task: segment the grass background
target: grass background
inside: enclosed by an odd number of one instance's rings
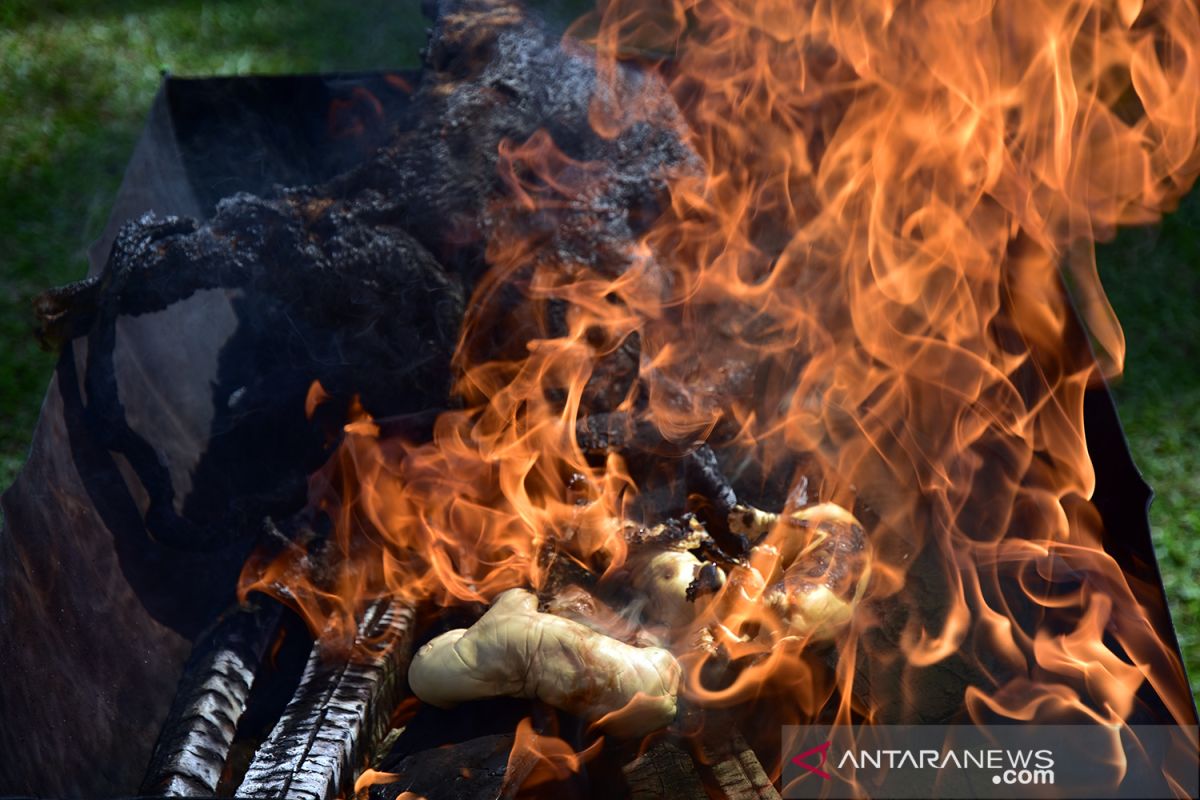
[[[8,485],[22,462],[55,359],[37,348],[31,336],[30,297],[42,289],[80,277],[86,269],[85,249],[102,229],[126,163],[164,69],[181,75],[270,73],[398,67],[416,64],[426,24],[415,0],[360,0],[354,4],[329,0],[184,0],[167,4],[146,0],[5,0],[0,5],[0,487]],[[1101,273],[1129,339],[1127,374],[1115,390],[1134,456],[1159,496],[1151,510],[1155,540],[1171,606],[1195,693],[1200,687],[1200,431],[1200,192],[1195,192],[1160,228],[1126,231],[1100,251]]]

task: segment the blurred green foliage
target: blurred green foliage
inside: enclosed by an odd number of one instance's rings
[[[327,0],[184,0],[167,4],[138,0],[6,0],[0,7],[0,348],[0,486],[8,485],[23,460],[54,360],[32,342],[29,300],[38,290],[83,276],[86,246],[101,232],[124,167],[164,69],[182,75],[298,72],[410,66],[416,64],[426,25],[415,0],[360,0],[354,4]],[[1127,373],[1115,392],[1135,457],[1158,494],[1152,513],[1156,542],[1175,621],[1196,692],[1200,685],[1200,423],[1200,197],[1195,192],[1160,228],[1122,232],[1116,242],[1100,247],[1101,272],[1128,337]]]

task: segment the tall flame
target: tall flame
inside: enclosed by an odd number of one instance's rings
[[[606,410],[632,416],[682,446],[708,439],[726,464],[745,464],[758,487],[812,476],[819,497],[856,510],[869,530],[874,561],[867,598],[840,644],[832,676],[811,661],[805,640],[774,647],[744,633],[747,623],[766,624],[745,583],[730,582],[698,622],[729,633],[722,645],[754,662],[731,685],[705,685],[705,652],[694,655],[684,690],[697,706],[750,704],[771,694],[779,722],[810,720],[833,701],[839,719],[910,719],[922,671],[952,661],[975,677],[961,699],[972,717],[1119,723],[1135,714],[1139,692],[1149,686],[1181,723],[1193,714],[1181,667],[1119,565],[1104,551],[1083,424],[1084,391],[1121,371],[1124,339],[1096,275],[1094,245],[1122,225],[1150,223],[1172,207],[1200,172],[1200,10],[1192,0],[856,0],[677,0],[659,3],[610,0],[574,26],[614,90],[597,94],[589,114],[595,131],[610,138],[654,112],[636,96],[615,98],[618,63],[633,59],[661,73],[682,110],[703,168],[673,174],[666,210],[624,254],[631,266],[615,277],[587,264],[559,264],[515,227],[494,229],[458,356],[460,409],[442,414],[428,444],[383,437],[365,417],[351,424],[335,465],[314,480],[314,500],[337,516],[337,544],[350,564],[333,591],[291,584],[288,590],[322,628],[341,618],[344,630],[363,596],[390,593],[443,604],[488,600],[510,586],[541,586],[543,546],[555,541],[591,570],[611,573],[626,558],[622,522],[634,512],[639,489],[619,454],[597,463],[578,443],[577,423],[593,402],[599,363],[636,336],[641,346],[637,374]],[[572,159],[544,132],[500,147],[504,214],[530,214],[584,195],[595,166]],[[474,345],[495,318],[494,299],[520,273],[528,304],[499,323],[530,332],[526,349],[497,356]],[[856,685],[871,661],[901,677],[856,700]],[[245,588],[287,579],[287,558],[247,570]],[[535,317],[550,299],[565,305],[565,335],[548,335]],[[1072,296],[1087,327],[1078,330]]]

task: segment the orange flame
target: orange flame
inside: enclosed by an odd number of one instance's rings
[[[517,789],[529,793],[540,787],[557,783],[578,772],[583,765],[597,756],[603,744],[603,739],[599,739],[581,753],[577,753],[566,741],[554,735],[538,733],[533,726],[532,720],[527,717],[518,722],[515,739],[507,764],[506,773],[506,792],[515,796]],[[514,787],[508,784],[519,782]]]
[[[606,409],[632,415],[683,448],[709,439],[726,463],[755,464],[755,476],[813,477],[819,498],[854,509],[869,530],[871,564],[830,668],[819,633],[796,634],[763,600],[780,554],[737,568],[694,623],[714,635],[713,648],[683,652],[688,700],[700,706],[737,706],[771,696],[777,722],[807,721],[833,702],[840,721],[907,718],[926,670],[951,661],[975,677],[959,699],[973,719],[1088,720],[1113,724],[1130,718],[1147,686],[1180,723],[1193,716],[1181,665],[1138,599],[1143,596],[1104,548],[1083,424],[1084,391],[1122,370],[1124,339],[1096,275],[1094,245],[1122,225],[1150,223],[1172,207],[1200,172],[1200,11],[1192,0],[965,0],[858,0],[676,0],[667,3],[609,0],[572,29],[594,49],[599,76],[616,84],[619,62],[635,58],[662,75],[683,111],[704,170],[671,175],[669,208],[624,255],[630,267],[615,277],[542,251],[523,226],[499,226],[486,244],[490,270],[475,292],[457,359],[464,410],[443,413],[428,444],[384,439],[365,417],[352,421],[334,465],[313,480],[313,501],[333,514],[343,569],[324,587],[298,580],[301,552],[247,569],[244,589],[282,584],[321,630],[338,616],[346,630],[364,596],[388,593],[445,604],[489,600],[508,587],[544,585],[540,552],[552,543],[598,575],[611,575],[627,556],[623,524],[640,489],[619,454],[590,459],[576,438],[577,423],[593,408],[604,357],[637,336],[642,355],[635,382]],[[523,215],[580,202],[601,169],[569,158],[545,131],[501,146],[499,215]],[[640,98],[598,93],[589,119],[603,137],[654,118]],[[542,317],[550,299],[566,305],[566,334],[552,336]],[[519,278],[528,303],[497,311],[499,291]],[[717,649],[738,666],[715,684],[706,675]],[[537,745],[550,768],[574,763],[554,747]],[[511,334],[499,351],[479,344],[501,327]],[[1087,328],[1078,331],[1072,297]]]

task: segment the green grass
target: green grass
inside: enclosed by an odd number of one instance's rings
[[[86,269],[85,249],[103,228],[124,167],[164,69],[179,74],[241,74],[391,67],[415,64],[426,23],[418,14],[416,0],[306,1],[187,0],[166,4],[135,0],[5,0],[0,6],[0,348],[0,486],[8,485],[23,460],[54,358],[38,350],[31,336],[30,297],[39,290],[80,277]],[[1200,197],[1196,194],[1157,231],[1127,231],[1101,251],[1101,269],[1129,339],[1128,370],[1116,394],[1135,457],[1158,496],[1151,515],[1169,598],[1195,690],[1200,689],[1200,421]]]

